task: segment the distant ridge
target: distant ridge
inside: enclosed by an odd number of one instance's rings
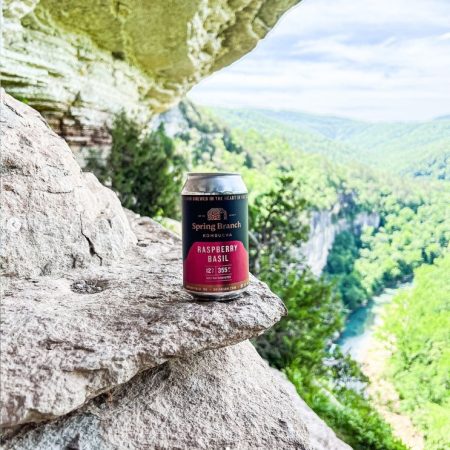
[[[447,163],[450,159],[450,115],[423,122],[366,122],[339,117],[281,110],[253,109],[206,108],[230,127],[246,130],[254,129],[265,135],[278,135],[295,147],[307,152],[321,153],[338,162],[354,161],[384,170],[415,176],[424,176],[444,180],[449,178]]]

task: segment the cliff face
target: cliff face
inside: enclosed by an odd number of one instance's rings
[[[380,222],[380,218],[378,214],[374,212],[370,213],[364,212],[359,213],[352,219],[343,218],[337,219],[335,211],[313,211],[310,222],[310,233],[308,241],[301,247],[301,252],[306,259],[307,264],[315,275],[320,275],[326,265],[329,253],[333,245],[336,235],[345,230],[354,230],[357,234],[363,229],[367,227],[372,227],[377,228]]]
[[[67,144],[50,129],[39,114],[2,92],[1,125],[1,164],[3,183],[0,200],[4,207],[0,230],[3,244],[0,259],[2,271],[2,347],[0,366],[2,383],[0,420],[4,449],[70,449],[97,450],[157,448],[233,449],[252,448],[292,448],[318,450],[349,449],[297,396],[292,385],[267,366],[247,340],[264,332],[285,314],[284,304],[264,284],[253,278],[247,294],[232,302],[195,302],[182,288],[180,239],[149,219],[124,211],[116,197],[93,177],[82,174]],[[73,259],[74,251],[80,251],[80,257]]]
[[[135,0],[91,2],[84,0],[3,0],[3,51],[0,69],[0,81],[10,94],[23,100],[43,114],[57,133],[65,138],[72,149],[89,146],[100,147],[109,145],[109,136],[105,127],[113,114],[123,109],[143,122],[149,120],[152,115],[166,110],[178,102],[190,88],[202,78],[231,63],[252,49],[257,43],[274,26],[281,14],[299,0],[242,0],[230,2],[223,0],[190,0],[181,2],[158,0],[144,2]]]

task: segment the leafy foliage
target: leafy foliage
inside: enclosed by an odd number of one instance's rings
[[[301,269],[297,258],[290,254],[292,245],[299,245],[308,237],[308,227],[301,214],[308,204],[301,194],[301,189],[290,176],[281,176],[277,187],[258,197],[250,206],[251,239],[250,244],[254,273],[270,285],[271,289],[284,300],[289,312],[288,317],[282,320],[257,341],[257,347],[262,355],[275,366],[280,369],[300,360],[311,369],[321,367],[329,337],[339,330],[341,325],[340,314],[340,304],[332,295],[331,286],[317,279],[306,269]]]
[[[450,151],[448,151],[449,146],[447,145],[445,149],[443,147],[442,152],[436,151],[427,156],[425,156],[420,160],[411,164],[402,171],[402,173],[411,175],[415,177],[427,177],[442,180],[450,181]]]
[[[406,448],[393,437],[390,428],[361,394],[344,386],[350,380],[362,382],[366,381],[354,363],[338,351],[330,352],[331,339],[342,327],[341,303],[330,284],[323,279],[318,279],[306,268],[299,266],[298,258],[290,254],[292,245],[299,245],[307,236],[307,229],[300,219],[302,210],[309,205],[301,196],[301,187],[295,184],[292,177],[282,175],[278,187],[260,195],[251,206],[251,252],[257,256],[259,262],[254,266],[257,275],[270,286],[272,290],[282,298],[288,310],[288,315],[254,342],[262,356],[279,369],[283,369],[307,403],[332,426],[340,437],[348,442],[356,449],[397,450]]]
[[[361,242],[359,236],[355,232],[343,231],[336,236],[331,250],[328,256],[327,263],[325,269],[326,273],[330,274],[332,279],[336,280],[338,290],[345,306],[352,310],[363,304],[367,297],[367,292],[363,286],[359,273],[354,270],[354,265],[356,260],[359,256],[359,250],[361,246]]]
[[[307,209],[308,203],[300,193],[300,188],[291,175],[282,175],[279,179],[279,183],[268,192],[255,198],[249,207],[249,217],[251,226],[250,235],[251,242],[250,251],[251,271],[263,276],[263,271],[278,261],[282,261],[288,266],[290,261],[288,245],[298,245],[307,239],[309,228],[306,215],[301,213]]]
[[[406,450],[407,447],[398,439],[393,436],[390,427],[380,416],[376,411],[371,402],[353,390],[343,387],[330,392],[324,388],[318,389],[314,392],[311,405],[321,418],[325,420],[337,433],[340,438],[346,442],[355,450]],[[295,369],[289,375],[292,381],[297,385],[297,373]]]
[[[410,290],[400,292],[388,307],[384,319],[383,331],[385,340],[392,343],[396,349],[391,355],[389,375],[400,395],[402,408],[410,415],[412,420],[425,433],[427,450],[443,450],[450,447],[449,431],[450,427],[450,301],[449,287],[450,277],[450,253],[437,260],[433,266],[424,266],[416,270],[414,287]]]
[[[254,170],[242,170],[242,161],[225,158],[227,168],[242,171],[254,198],[258,197],[262,187],[273,186],[273,181],[282,173],[290,173],[301,185],[303,197],[309,201],[310,209],[333,210],[339,207],[334,220],[344,218],[350,222],[363,212],[376,212],[380,218],[380,226],[376,228],[367,227],[361,232],[355,228],[351,231],[356,240],[345,244],[351,246],[352,252],[339,242],[341,238],[336,239],[330,258],[334,259],[326,270],[336,282],[345,304],[350,310],[362,304],[385,287],[391,287],[411,277],[414,269],[424,263],[432,263],[435,258],[440,256],[450,240],[450,226],[446,212],[450,189],[450,184],[421,178],[398,177],[385,171],[381,172],[353,163],[347,163],[345,167],[336,162],[332,163],[317,153],[308,139],[303,140],[301,130],[292,127],[298,123],[287,113],[278,112],[216,109],[215,113],[229,121],[235,141],[251,155]],[[361,135],[363,131],[360,124],[333,118],[323,119],[308,115],[299,121],[308,124],[308,132],[321,133],[324,139]],[[339,160],[349,161],[332,139],[321,149]],[[337,260],[346,265],[337,274],[331,264],[338,264]],[[299,133],[300,139],[292,139],[289,133]],[[445,121],[440,124],[439,132],[446,130]],[[388,127],[387,134],[395,137],[395,132]],[[291,127],[289,132],[285,133],[284,125]],[[376,140],[377,146],[383,142],[381,138]],[[366,130],[368,135],[373,136],[375,132]],[[277,120],[281,114],[284,121]],[[427,142],[423,135],[421,142]],[[208,111],[210,121],[212,113]]]
[[[295,148],[302,148],[308,152],[320,153],[339,163],[361,163],[395,173],[407,173],[415,176],[448,179],[448,159],[450,143],[450,119],[446,117],[426,122],[406,123],[368,123],[349,119],[285,111],[214,108],[214,114],[231,127],[242,131],[257,130],[267,138],[282,137]]]
[[[179,194],[186,165],[184,157],[177,152],[173,140],[165,134],[163,124],[155,131],[145,134],[142,128],[134,121],[130,119],[122,112],[115,119],[111,130],[112,140],[112,148],[105,164],[99,164],[98,160],[91,158],[85,169],[94,171],[101,181],[108,183],[117,194],[124,206],[140,214],[154,217],[163,216],[174,218],[179,218]]]
[[[450,226],[446,212],[450,195],[450,183],[405,178],[401,179],[355,165],[341,166],[316,155],[311,155],[291,146],[284,140],[277,138],[266,138],[254,130],[243,132],[232,130],[236,139],[251,155],[254,169],[242,170],[242,161],[225,159],[227,168],[241,171],[255,200],[260,194],[262,189],[272,185],[280,174],[290,174],[301,186],[302,195],[308,201],[309,209],[337,210],[333,218],[337,221],[342,218],[350,222],[356,219],[360,213],[376,213],[380,220],[380,226],[376,228],[369,227],[359,230],[355,227],[351,231],[356,240],[342,245],[339,236],[335,243],[336,247],[331,253],[330,258],[345,260],[345,265],[339,275],[338,283],[346,305],[351,309],[363,303],[374,294],[378,293],[385,287],[390,287],[411,277],[414,269],[424,263],[432,263],[435,258],[440,256],[450,240]],[[334,276],[338,274],[329,266],[330,274]],[[351,245],[353,254],[346,249],[345,245]]]
[[[303,377],[308,380],[305,385],[310,386],[317,375],[323,374],[324,367],[323,360],[328,357],[327,348],[334,333],[338,332],[342,324],[341,307],[340,303],[333,294],[332,287],[323,280],[315,278],[308,270],[302,272],[291,270],[286,272],[285,268],[276,264],[263,280],[267,282],[273,291],[283,299],[288,311],[288,317],[282,320],[256,341],[258,352],[274,366],[280,369],[291,366],[301,367],[305,368]]]
[[[450,240],[450,226],[447,215],[448,200],[450,193],[447,184],[442,183],[441,189],[434,191],[430,185],[427,193],[418,189],[414,193],[404,195],[400,198],[390,192],[381,197],[379,207],[382,212],[382,220],[380,228],[376,230],[366,229],[361,236],[362,246],[359,259],[355,264],[355,269],[364,281],[364,286],[370,294],[380,292],[384,286],[392,286],[406,278],[411,278],[414,269],[425,263],[431,263],[444,252]]]

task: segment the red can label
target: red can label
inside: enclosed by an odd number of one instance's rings
[[[248,234],[248,194],[234,194],[232,195],[186,195],[182,197],[183,229],[183,263],[184,287],[191,291],[202,293],[212,293],[227,292],[241,289],[248,285],[249,279]]]

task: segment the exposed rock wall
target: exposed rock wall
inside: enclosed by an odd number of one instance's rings
[[[66,139],[72,149],[108,146],[109,138],[105,125],[110,122],[111,116],[122,108],[143,122],[149,120],[152,114],[164,111],[174,105],[202,78],[231,63],[251,50],[275,24],[280,16],[299,0],[197,0],[175,1],[157,0],[149,1],[127,0],[117,1],[57,0],[4,0],[3,49],[0,70],[0,81],[10,94],[22,99],[45,115],[55,131]]]
[[[100,450],[158,448],[203,449],[278,449],[345,450],[349,449],[297,396],[292,385],[267,366],[246,340],[262,333],[285,314],[284,304],[264,284],[253,278],[247,293],[234,301],[217,303],[195,301],[181,289],[181,248],[180,239],[151,220],[122,210],[116,197],[92,176],[86,181],[63,140],[55,135],[36,112],[3,93],[0,114],[0,136],[3,156],[1,171],[8,187],[0,192],[4,224],[13,224],[15,216],[22,219],[14,237],[9,236],[10,229],[1,228],[2,249],[1,260],[8,277],[2,277],[1,378],[1,424],[4,449]],[[86,240],[90,249],[82,267],[65,263],[74,248],[83,247]],[[28,224],[28,214],[47,219],[39,227]],[[95,253],[114,247],[119,249],[117,253],[104,253],[101,265]],[[68,225],[74,219],[73,232]],[[47,270],[41,270],[45,259]]]
[[[310,234],[308,240],[301,248],[301,252],[305,257],[308,265],[314,274],[320,275],[326,265],[329,253],[333,245],[336,235],[345,230],[353,230],[358,233],[363,229],[370,226],[376,228],[379,226],[380,218],[377,213],[372,213],[362,212],[357,214],[353,220],[349,220],[345,218],[337,219],[334,211],[314,211],[312,215],[310,223]]]

